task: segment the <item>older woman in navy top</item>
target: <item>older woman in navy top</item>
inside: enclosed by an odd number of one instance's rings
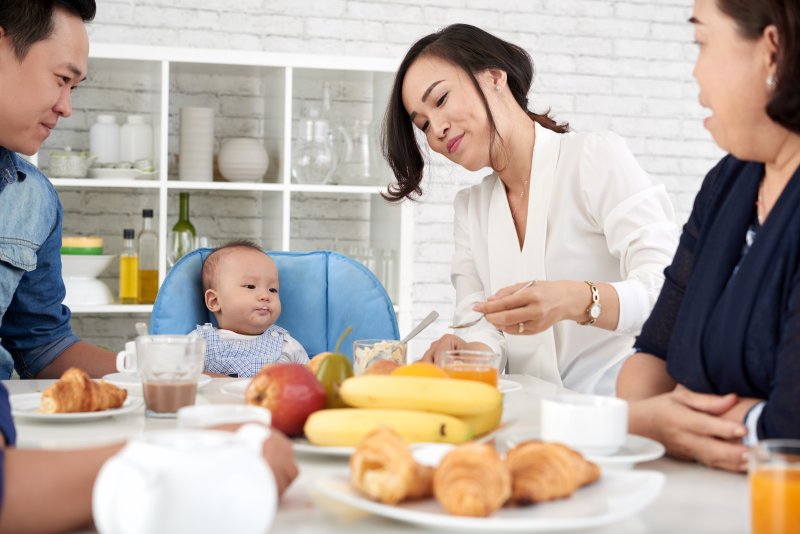
[[[630,401],[630,430],[662,441],[671,455],[734,471],[744,470],[746,446],[763,438],[800,438],[800,169],[800,34],[800,4],[795,0],[696,0],[692,19],[699,51],[694,73],[700,87],[700,104],[712,111],[704,123],[718,145],[730,153],[706,177],[684,230],[676,256],[665,272],[666,280],[658,300],[637,341],[638,352],[627,361],[618,377],[618,395]]]

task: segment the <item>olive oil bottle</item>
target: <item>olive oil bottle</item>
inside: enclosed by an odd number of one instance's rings
[[[124,249],[120,255],[119,292],[119,300],[121,304],[134,304],[138,303],[139,289],[139,260],[137,251],[134,244],[134,229],[124,229],[123,233],[124,241]]]

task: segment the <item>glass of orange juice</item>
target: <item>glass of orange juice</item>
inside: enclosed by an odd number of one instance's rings
[[[762,534],[782,532],[800,532],[800,440],[777,440],[764,440],[751,450],[748,469],[749,473],[751,505],[751,525],[753,534]]]
[[[465,350],[452,350],[440,352],[437,364],[443,368],[449,377],[453,378],[479,381],[497,387],[499,368],[501,358],[499,354],[489,351]]]

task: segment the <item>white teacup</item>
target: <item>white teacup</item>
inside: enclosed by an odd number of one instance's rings
[[[136,342],[135,341],[129,341],[125,343],[125,347],[123,351],[118,352],[116,360],[116,367],[119,372],[137,372]]]
[[[278,499],[276,485],[272,474],[261,454],[264,440],[269,436],[269,430],[261,424],[243,425],[236,433],[205,430],[178,430],[149,433],[128,443],[118,454],[107,461],[100,471],[93,489],[93,514],[96,527],[101,534],[140,534],[160,532],[189,532],[196,534],[227,532],[262,534],[268,531],[274,518]]]
[[[563,443],[585,454],[592,455],[609,455],[615,453],[624,443],[627,437],[628,409],[627,402],[619,398],[574,394],[546,396],[541,401],[540,415],[541,435],[542,440]]]

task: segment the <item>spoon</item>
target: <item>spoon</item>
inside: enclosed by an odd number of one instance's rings
[[[479,322],[483,318],[485,314],[480,314],[477,318],[471,321],[459,324],[451,325],[447,328],[453,329],[457,329],[466,328],[473,326]],[[532,280],[512,292],[509,296],[520,292],[523,290],[528,288],[535,284],[536,280]]]
[[[434,321],[438,318],[439,314],[435,311],[432,311],[413,329],[399,342],[405,344],[421,332]]]

